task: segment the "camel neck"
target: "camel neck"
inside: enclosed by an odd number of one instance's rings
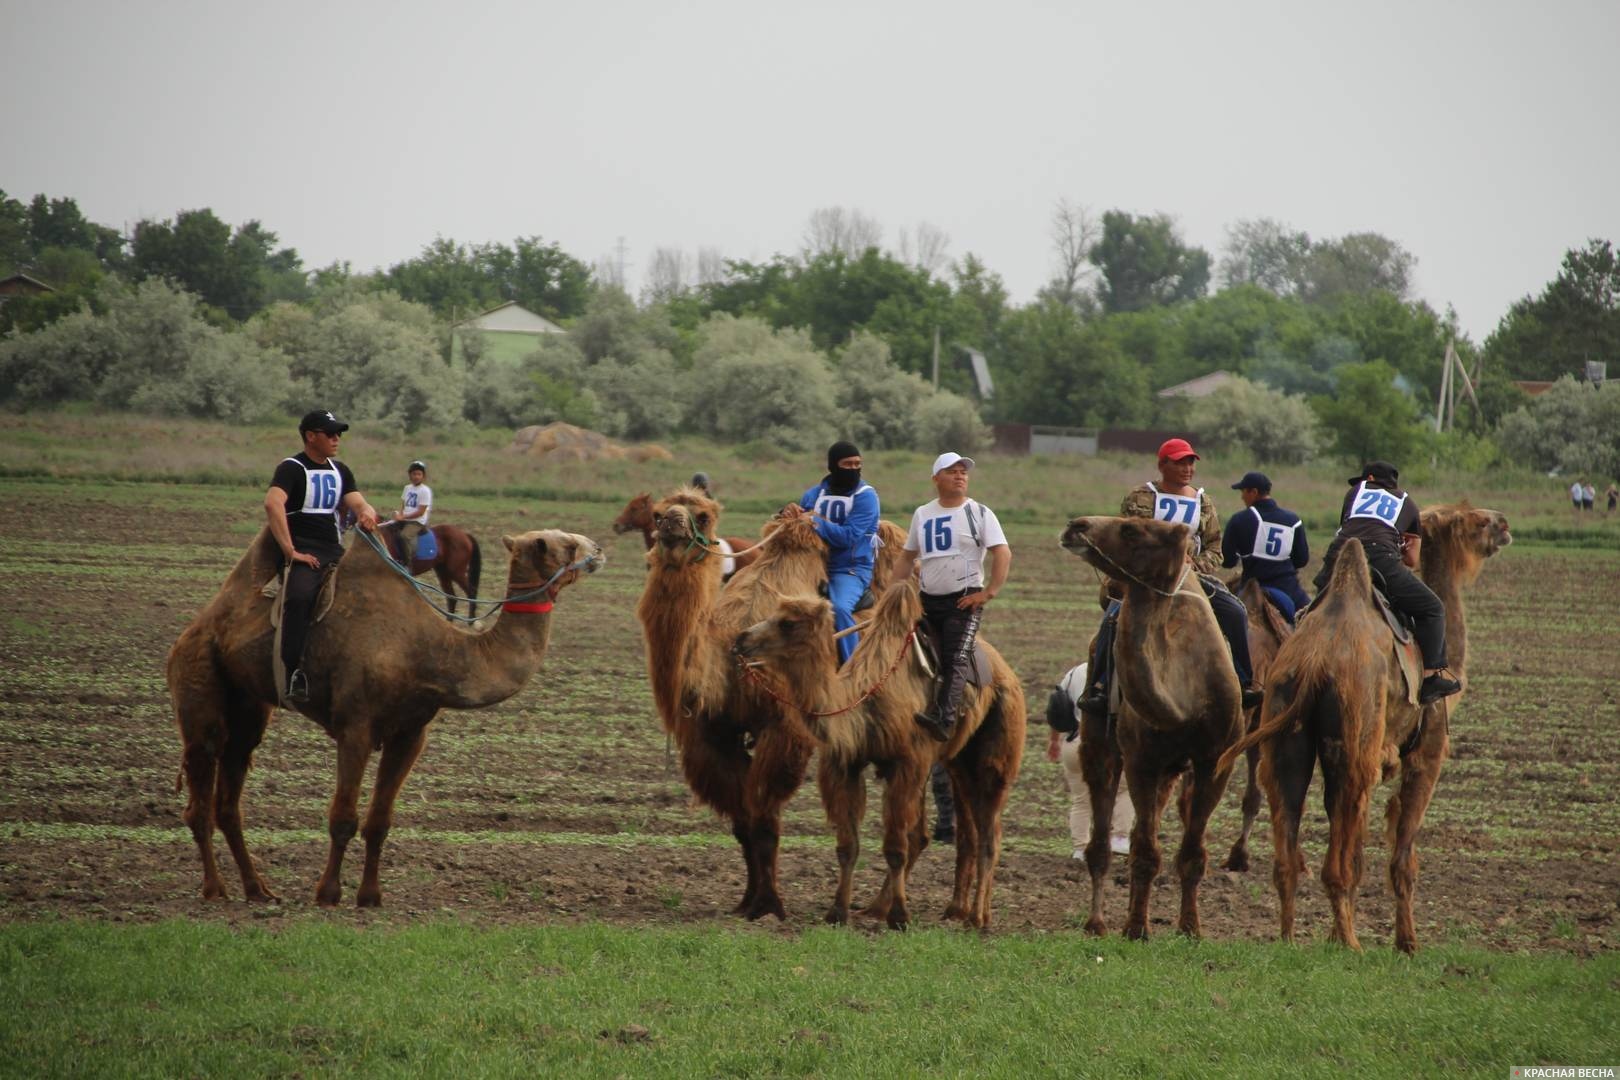
[[[1444,606],[1446,627],[1446,655],[1449,667],[1455,673],[1466,672],[1467,648],[1466,609],[1459,581],[1452,568],[1436,561],[1424,569],[1424,580]]]
[[[678,733],[688,720],[681,703],[689,681],[702,685],[711,666],[719,661],[721,649],[710,624],[721,573],[720,561],[707,559],[663,563],[658,557],[665,552],[655,549],[649,560],[646,583],[637,611],[645,642],[649,677],[656,707],[667,730]]]

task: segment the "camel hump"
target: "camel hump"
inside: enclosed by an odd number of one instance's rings
[[[1339,550],[1327,590],[1331,597],[1339,597],[1368,604],[1372,604],[1372,586],[1370,570],[1364,549],[1359,539],[1351,537],[1345,539]]]

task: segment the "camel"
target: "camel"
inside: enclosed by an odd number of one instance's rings
[[[1292,635],[1294,628],[1269,599],[1258,581],[1250,579],[1245,582],[1234,580],[1231,584],[1246,608],[1251,662],[1257,683],[1262,683],[1283,640]],[[1222,866],[1226,870],[1246,873],[1249,869],[1248,843],[1262,802],[1263,790],[1257,779],[1258,749],[1251,746],[1246,753],[1247,773],[1245,792],[1241,803],[1242,823],[1240,835]],[[1259,724],[1260,706],[1246,711],[1246,730],[1253,731]]]
[[[631,498],[611,525],[616,536],[638,531],[642,534],[646,550],[650,551],[656,541],[655,534],[654,502],[649,492],[642,492]],[[759,541],[736,536],[715,537],[727,565],[723,577],[727,580],[738,570],[752,563],[760,554]],[[701,495],[703,489],[695,488]]]
[[[787,918],[776,879],[781,810],[802,782],[815,744],[800,718],[748,683],[740,683],[729,650],[735,634],[764,617],[780,594],[813,594],[825,588],[826,546],[815,531],[813,516],[767,522],[758,559],[735,575],[722,592],[720,559],[710,558],[722,507],[695,487],[684,487],[659,501],[654,508],[657,543],[647,553],[648,577],[636,612],[643,629],[652,694],[661,722],[678,746],[684,777],[697,799],[729,821],[744,856],[748,884],[734,912],[752,921],[768,914]],[[875,566],[874,587],[891,576],[904,540],[903,531],[885,521],[887,541]]]
[[[300,710],[327,731],[338,746],[337,784],[328,812],[330,852],[314,896],[323,907],[339,903],[344,852],[357,830],[359,790],[371,751],[380,747],[381,759],[362,834],[366,843],[365,866],[356,899],[359,907],[380,906],[379,864],[396,797],[424,745],[426,728],[442,708],[484,708],[516,694],[539,667],[548,645],[552,608],[560,591],[600,565],[603,557],[593,541],[576,534],[546,529],[503,538],[510,554],[507,593],[525,602],[508,604],[491,629],[477,634],[448,624],[401,578],[398,567],[367,544],[355,544],[338,563],[335,598],[326,617],[311,628],[305,655],[312,697]],[[280,571],[279,549],[267,529],[260,532],[213,599],[183,631],[168,655],[166,674],[184,752],[181,775],[189,791],[184,817],[202,857],[204,900],[226,897],[212,850],[215,825],[224,833],[249,901],[275,900],[244,845],[240,803],[244,780],[279,696],[273,675],[271,606],[260,588]]]
[[[1092,803],[1092,834],[1085,853],[1091,880],[1091,910],[1084,928],[1090,934],[1104,934],[1103,883],[1110,859],[1109,825],[1122,771],[1136,813],[1131,835],[1129,908],[1124,932],[1128,938],[1145,939],[1152,884],[1161,864],[1158,823],[1179,776],[1191,769],[1178,801],[1184,831],[1176,862],[1181,885],[1180,932],[1199,936],[1198,891],[1207,863],[1204,841],[1208,820],[1224,791],[1231,767],[1221,756],[1243,733],[1240,688],[1212,610],[1189,564],[1192,533],[1178,524],[1134,518],[1079,517],[1068,522],[1061,545],[1118,581],[1124,591],[1115,644],[1116,682],[1121,699],[1114,723],[1085,714],[1081,730],[1081,760]]]
[[[838,884],[826,922],[847,923],[866,797],[865,768],[871,764],[886,783],[882,816],[887,873],[878,900],[864,913],[903,930],[911,921],[906,888],[909,872],[928,841],[923,812],[924,786],[933,763],[943,756],[952,779],[958,813],[956,878],[952,899],[943,917],[983,929],[990,924],[990,899],[1001,839],[1000,814],[1021,763],[1027,713],[1021,682],[997,651],[983,643],[992,668],[989,688],[967,687],[959,722],[943,748],[913,718],[932,699],[933,683],[912,655],[911,635],[923,611],[915,581],[895,581],[881,596],[848,664],[837,670],[832,606],[816,597],[782,598],[778,611],[737,636],[736,652],[803,709],[822,752],[817,783],[837,840]]]
[[[1476,579],[1485,560],[1512,542],[1505,514],[1462,504],[1427,509],[1422,515],[1421,576],[1445,605],[1448,666],[1465,691],[1422,707],[1411,704],[1391,630],[1373,604],[1370,571],[1360,541],[1346,540],[1338,554],[1328,586],[1275,657],[1267,677],[1260,726],[1225,753],[1227,762],[1253,745],[1260,748],[1259,776],[1270,806],[1282,940],[1293,941],[1297,887],[1305,866],[1297,833],[1315,762],[1321,762],[1330,835],[1321,875],[1334,915],[1333,939],[1359,952],[1354,922],[1372,788],[1399,769],[1400,781],[1386,808],[1386,835],[1390,850],[1388,873],[1396,907],[1394,948],[1409,955],[1417,949],[1412,910],[1417,868],[1415,840],[1448,751],[1449,718],[1468,687],[1466,613],[1461,590]]]

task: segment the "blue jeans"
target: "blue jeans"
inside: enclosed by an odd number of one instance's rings
[[[854,625],[853,609],[870,584],[871,570],[862,572],[850,571],[838,571],[829,573],[829,599],[834,609],[836,630],[842,631]],[[840,664],[847,662],[858,642],[859,634],[851,634],[837,641]]]

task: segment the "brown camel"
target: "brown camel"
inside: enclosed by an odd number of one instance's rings
[[[738,636],[735,648],[781,696],[799,706],[822,750],[817,779],[825,810],[836,835],[840,877],[827,922],[847,922],[866,799],[865,767],[872,765],[886,784],[882,818],[887,875],[879,897],[864,913],[902,930],[910,921],[906,887],[910,869],[928,842],[923,813],[924,786],[932,764],[943,756],[952,777],[958,811],[956,877],[952,900],[943,917],[981,928],[989,927],[991,891],[1001,842],[1000,814],[1020,766],[1025,734],[1025,703],[1021,683],[997,651],[984,643],[991,667],[989,688],[968,687],[953,738],[941,747],[913,719],[932,699],[933,683],[915,660],[909,637],[921,616],[921,600],[914,580],[894,582],[880,598],[847,666],[837,669],[831,604],[815,597],[782,598],[776,611]]]
[[[342,857],[358,826],[357,800],[371,750],[380,747],[381,757],[364,827],[365,865],[356,901],[360,907],[380,905],[379,862],[398,793],[424,745],[426,728],[442,708],[469,709],[494,705],[518,692],[539,667],[548,644],[552,607],[560,591],[602,562],[595,542],[576,534],[547,529],[503,538],[510,553],[507,596],[520,596],[485,633],[473,633],[450,625],[419,597],[393,563],[358,541],[338,563],[335,599],[329,613],[310,630],[306,653],[312,699],[298,710],[322,726],[338,745],[337,785],[328,812],[331,849],[315,897],[324,906],[340,900]],[[278,698],[272,671],[271,603],[260,588],[279,571],[278,547],[266,529],[258,535],[215,597],[181,634],[167,657],[167,679],[184,750],[182,774],[190,794],[184,816],[202,856],[205,900],[226,896],[212,852],[215,825],[224,833],[249,900],[274,900],[244,844],[240,803],[244,780]]]
[[[1262,684],[1282,641],[1293,634],[1294,628],[1269,599],[1258,581],[1250,579],[1245,582],[1234,580],[1231,584],[1247,611],[1250,656],[1256,682]],[[1263,790],[1257,779],[1259,749],[1251,746],[1246,753],[1247,779],[1242,804],[1242,830],[1222,867],[1230,871],[1247,872],[1250,868],[1248,844],[1262,800]],[[1259,724],[1260,706],[1246,710],[1246,729],[1253,732]]]
[[[1334,913],[1333,939],[1359,951],[1354,921],[1372,789],[1399,767],[1400,781],[1386,808],[1386,835],[1390,848],[1389,879],[1396,903],[1395,948],[1409,954],[1417,949],[1412,910],[1417,868],[1415,841],[1448,750],[1449,716],[1464,695],[1460,693],[1422,707],[1411,704],[1391,630],[1373,604],[1370,573],[1361,543],[1351,539],[1342,545],[1327,589],[1279,651],[1266,679],[1261,725],[1225,754],[1225,762],[1255,744],[1260,750],[1259,776],[1270,805],[1282,939],[1293,940],[1297,887],[1305,866],[1297,833],[1315,762],[1321,762],[1330,835],[1321,875]],[[1467,691],[1467,633],[1462,588],[1476,579],[1484,561],[1512,541],[1506,516],[1464,505],[1430,508],[1422,513],[1421,576],[1445,605],[1448,665]]]
[[[649,493],[643,492],[631,498],[612,524],[614,534],[620,535],[630,532],[641,532],[646,550],[651,550],[655,542],[655,532],[654,501]],[[716,538],[723,546],[720,553],[732,561],[732,567],[724,573],[727,577],[753,562],[759,555],[758,540],[734,536]]]
[[[748,883],[735,912],[751,920],[770,914],[786,919],[776,878],[781,811],[802,782],[815,743],[797,713],[783,708],[751,683],[740,682],[729,650],[738,631],[762,619],[782,594],[813,594],[826,588],[826,546],[815,531],[813,517],[775,518],[764,526],[757,560],[737,573],[722,592],[720,560],[710,557],[722,507],[697,489],[686,486],[654,506],[657,541],[647,555],[648,577],[637,611],[645,639],[650,683],[661,721],[679,747],[684,777],[697,798],[729,821],[744,855]],[[902,530],[884,521],[879,534],[887,538],[874,567],[874,587],[891,576],[905,538]]]
[[[1102,891],[1110,857],[1109,826],[1122,770],[1135,811],[1130,850],[1130,900],[1125,935],[1138,939],[1147,937],[1147,915],[1153,881],[1161,865],[1158,823],[1179,776],[1192,770],[1178,802],[1184,830],[1176,861],[1182,892],[1178,928],[1190,937],[1199,935],[1198,890],[1207,862],[1204,839],[1209,817],[1223,794],[1231,765],[1220,764],[1222,753],[1242,735],[1241,695],[1228,650],[1202,588],[1190,572],[1191,532],[1178,524],[1137,518],[1079,517],[1069,521],[1061,545],[1120,582],[1124,592],[1115,643],[1116,682],[1121,699],[1114,722],[1083,713],[1080,760],[1092,803],[1092,835],[1085,852],[1093,890],[1086,932],[1103,934]]]

